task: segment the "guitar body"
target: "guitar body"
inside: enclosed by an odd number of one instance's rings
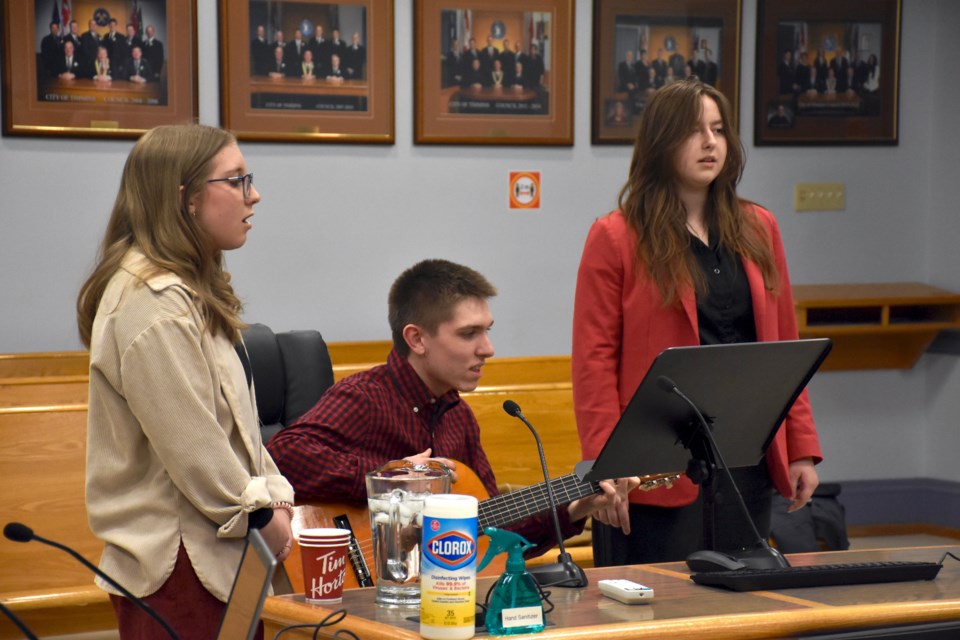
[[[358,548],[371,572],[373,572],[373,544],[369,518],[369,512],[365,503],[338,503],[326,502],[301,504],[294,507],[295,514],[292,526],[295,538],[301,530],[309,528],[334,528],[338,526],[333,520],[339,516],[346,516],[357,542]],[[464,464],[458,463],[456,470],[458,480],[452,487],[452,492],[463,495],[470,495],[481,501],[488,499],[489,495],[476,473]],[[284,564],[294,589],[301,594],[304,588],[302,563],[299,544],[295,544],[292,552]],[[356,569],[357,558],[351,553],[351,564],[354,568],[348,567],[345,577],[344,588],[356,588],[360,586]],[[505,557],[501,556],[493,560],[479,575],[499,576],[505,569]],[[477,559],[478,563],[486,552],[490,542],[487,536],[479,535]]]

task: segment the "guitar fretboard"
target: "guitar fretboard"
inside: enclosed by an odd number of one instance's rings
[[[502,527],[548,510],[550,505],[546,484],[540,483],[523,489],[499,495],[481,502],[478,508],[478,523],[481,531],[488,526]],[[601,491],[598,483],[581,481],[574,473],[549,481],[558,505],[563,505],[578,499],[596,494]]]

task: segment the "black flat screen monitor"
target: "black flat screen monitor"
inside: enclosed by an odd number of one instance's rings
[[[728,467],[752,466],[758,464],[792,405],[828,354],[831,347],[829,338],[668,348],[659,354],[638,387],[606,443],[589,471],[582,472],[589,464],[577,469],[583,479],[592,481],[636,475],[672,474],[685,471],[691,456],[685,445],[700,425],[695,413],[679,396],[665,389],[661,377],[667,378],[696,405],[711,424],[714,437]]]

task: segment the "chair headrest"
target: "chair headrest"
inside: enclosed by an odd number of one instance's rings
[[[285,397],[286,379],[284,363],[274,332],[264,324],[251,324],[243,332],[243,339],[250,361],[256,393],[257,407],[260,420],[264,424],[282,423]]]
[[[297,330],[275,334],[284,365],[286,385],[285,400],[282,419],[283,426],[290,426],[315,405],[323,394],[334,382],[332,364],[327,346],[319,331],[312,330]]]
[[[250,362],[264,442],[281,429],[293,423],[316,403],[324,392],[334,383],[332,365],[327,347],[320,333],[314,330],[299,330],[275,333],[264,324],[251,324],[243,333],[243,339]]]

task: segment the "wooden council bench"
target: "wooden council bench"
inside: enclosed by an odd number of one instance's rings
[[[84,497],[88,358],[86,352],[0,354],[0,478],[0,523],[23,522],[41,536],[70,546],[97,565],[103,544],[88,529]],[[518,488],[543,481],[535,442],[525,425],[502,410],[504,399],[517,402],[542,437],[551,477],[571,473],[580,453],[573,414],[568,355],[521,358],[497,358],[487,362],[479,389],[464,396],[481,423],[481,439],[502,489]],[[106,594],[93,585],[93,576],[87,569],[63,552],[36,542],[20,544],[0,539],[0,600],[41,636],[113,629],[116,623]],[[329,343],[336,380],[385,361],[390,345],[385,342]],[[592,566],[588,535],[568,549],[581,566]],[[0,639],[21,637],[12,624],[0,615]],[[537,561],[555,561],[555,554],[550,552]]]

